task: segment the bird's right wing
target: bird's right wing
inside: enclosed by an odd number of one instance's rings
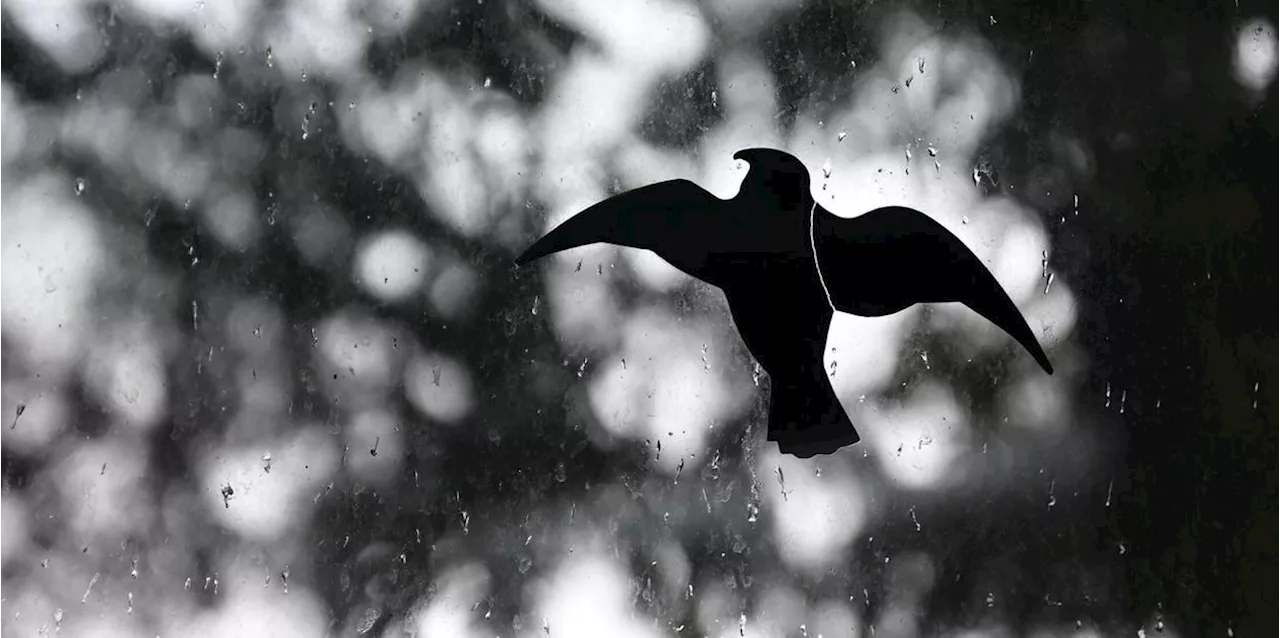
[[[842,218],[817,207],[812,229],[818,266],[831,301],[836,310],[864,316],[879,316],[899,311],[917,303],[961,302],[1002,329],[1020,343],[1049,374],[1053,368],[1033,332],[1014,303],[982,261],[957,237],[940,224],[919,211],[902,207],[884,207],[853,218]]]
[[[559,225],[537,241],[516,259],[516,264],[522,265],[548,255],[576,247],[597,243],[605,243],[653,250],[661,255],[665,252],[682,253],[681,245],[699,241],[700,212],[723,205],[723,201],[689,180],[675,179],[645,186],[616,195],[585,209]]]

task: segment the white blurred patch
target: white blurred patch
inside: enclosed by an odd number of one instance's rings
[[[428,297],[434,311],[444,319],[458,319],[469,311],[483,281],[472,267],[460,261],[455,260],[443,268],[431,285]]]
[[[1004,413],[1008,415],[1009,424],[1050,434],[1061,433],[1068,425],[1064,417],[1070,414],[1071,406],[1059,381],[1060,377],[1053,377],[1043,374],[1033,374],[1023,378],[1003,392]]]
[[[95,638],[136,638],[146,635],[146,631],[140,624],[138,619],[127,616],[123,617],[81,614],[72,614],[64,609],[63,620],[58,631],[40,633],[62,636],[91,636]]]
[[[340,455],[331,437],[314,428],[305,427],[273,442],[266,442],[250,447],[227,447],[211,451],[199,461],[200,495],[205,506],[219,524],[245,538],[257,542],[272,542],[302,522],[302,518],[311,507],[313,495],[337,468]],[[264,461],[264,451],[270,454],[269,472]]]
[[[3,384],[3,406],[0,410],[0,438],[6,451],[22,454],[33,454],[50,444],[66,427],[69,415],[69,406],[63,392],[55,386],[36,379],[23,379],[15,375],[6,375]]]
[[[10,124],[0,129],[0,153],[6,166],[16,160],[25,152],[27,145],[28,129],[32,122],[32,116],[22,104],[22,100],[8,82],[3,82],[0,86],[0,118]]]
[[[422,150],[422,171],[418,180],[424,196],[432,205],[432,213],[462,235],[474,237],[487,230],[492,220],[489,182],[491,177],[471,149],[471,139],[475,122],[468,106],[456,100],[438,100],[430,114],[430,123],[425,132],[425,145]]]
[[[65,520],[75,538],[86,543],[91,540],[114,541],[131,533],[149,529],[155,514],[146,484],[148,478],[148,446],[139,441],[119,438],[89,440],[78,444],[47,469],[57,486],[67,516]]]
[[[369,35],[365,25],[350,16],[347,2],[306,2],[292,1],[285,6],[283,20],[272,23],[274,33],[264,39],[271,43],[274,62],[283,73],[299,78],[304,73],[311,77],[327,76],[348,79],[358,74]]]
[[[729,635],[738,635],[750,638],[767,638],[793,636],[805,618],[807,608],[804,596],[791,585],[779,583],[769,583],[760,597],[745,627],[745,632],[735,631]]]
[[[1072,331],[1077,320],[1078,302],[1068,283],[1055,276],[1055,280],[1048,287],[1048,292],[1033,300],[1025,312],[1027,322],[1045,350],[1049,349],[1065,341]]]
[[[247,250],[259,236],[261,228],[256,200],[247,190],[223,187],[211,197],[208,204],[202,208],[204,221],[216,239],[228,249],[241,252]]]
[[[1261,91],[1267,88],[1276,76],[1277,70],[1277,34],[1275,26],[1268,19],[1259,17],[1249,20],[1239,27],[1234,48],[1232,62],[1234,75],[1237,81],[1247,88],[1256,91]]]
[[[539,0],[538,4],[551,15],[563,21],[605,47],[616,62],[623,64],[634,74],[674,72],[688,69],[699,60],[709,41],[710,34],[696,6],[671,0],[620,0],[602,4],[589,0]],[[653,46],[659,40],[663,46]]]
[[[544,638],[548,635],[560,638],[596,638],[602,636],[614,638],[656,638],[661,635],[650,620],[633,609],[631,603],[633,597],[627,571],[615,561],[594,552],[580,551],[571,555],[543,580],[532,583],[526,596],[533,600],[529,621],[518,631],[521,638]]]
[[[916,324],[920,308],[915,307],[884,317],[866,318],[839,312],[834,314],[828,333],[824,362],[832,386],[847,408],[851,406],[852,398],[875,392],[889,382],[897,371],[899,354],[910,329]]]
[[[1041,276],[1043,255],[1050,248],[1044,231],[1024,216],[1021,220],[1012,222],[1005,231],[1003,241],[997,257],[990,270],[1008,294],[1020,307],[1026,306],[1033,297],[1042,293],[1044,281]]]
[[[0,545],[0,560],[7,564],[11,558],[24,554],[29,544],[30,520],[31,514],[26,504],[22,498],[12,492],[0,493],[0,538],[4,538]]]
[[[621,255],[629,262],[638,279],[651,290],[658,292],[668,292],[680,285],[691,281],[691,277],[679,270],[650,250],[642,250],[632,249],[620,251]]]
[[[77,149],[89,149],[109,165],[117,165],[126,161],[131,146],[138,132],[135,119],[135,112],[127,105],[101,99],[96,96],[69,105],[60,118],[55,116],[51,118],[59,128],[60,140],[69,147]]]
[[[187,5],[190,10],[199,7],[199,12],[193,10],[188,13],[188,24],[194,39],[204,50],[206,54],[212,55],[218,52],[235,48],[252,39],[249,32],[257,28],[261,10],[262,0],[220,0],[216,2],[207,2],[194,6]],[[183,2],[172,2],[171,4],[181,7]]]
[[[105,33],[90,17],[86,9],[90,3],[84,0],[10,0],[5,4],[6,12],[20,29],[42,50],[68,74],[75,74],[86,70],[99,60],[106,50]]]
[[[357,480],[380,488],[389,486],[397,475],[403,463],[404,450],[400,419],[394,414],[384,409],[370,409],[355,414],[345,429],[346,440],[349,450],[346,465],[349,471]]]
[[[831,599],[818,603],[811,615],[813,621],[807,624],[810,635],[824,636],[822,638],[861,638],[861,622],[858,615],[847,601],[836,599]]]
[[[867,425],[859,429],[867,443],[871,446],[882,469],[889,478],[906,488],[916,490],[937,489],[942,483],[955,481],[956,460],[967,451],[970,437],[967,413],[955,402],[951,389],[936,382],[928,382],[914,389],[901,405],[877,409],[873,408],[858,411]]]
[[[435,586],[435,596],[420,603],[412,613],[413,635],[430,636],[448,636],[460,638],[479,638],[493,634],[492,630],[475,608],[485,597],[490,588],[491,577],[487,569],[479,563],[468,563],[451,569],[440,576]]]
[[[475,152],[484,160],[488,170],[497,172],[503,177],[496,186],[500,188],[518,180],[518,173],[527,170],[532,149],[532,141],[528,123],[522,114],[505,103],[490,106],[482,111],[473,130]]]
[[[865,497],[858,481],[844,466],[813,459],[804,460],[778,453],[772,445],[757,460],[756,474],[762,478],[776,544],[783,560],[794,569],[804,571],[816,576],[841,560],[848,545],[860,532],[867,520]],[[827,470],[819,477],[814,469],[821,465]]]
[[[145,135],[134,136],[129,147],[131,168],[151,184],[163,191],[172,201],[186,203],[193,201],[203,195],[210,181],[214,165],[212,160],[197,152],[189,150],[182,133],[171,128],[152,126]]]
[[[97,281],[103,258],[102,246],[90,212],[75,199],[73,180],[54,173],[43,173],[13,186],[3,193],[3,242],[0,288],[5,303],[0,309],[7,347],[46,378],[57,379],[65,373],[79,355],[90,299],[97,291]]]
[[[350,310],[337,313],[323,320],[316,330],[317,344],[325,365],[324,373],[331,376],[336,374],[340,382],[364,388],[371,392],[381,392],[387,390],[395,379],[397,355],[394,351],[394,335],[378,320],[360,315],[358,311]]]
[[[451,99],[451,89],[434,71],[416,64],[408,64],[399,71],[390,89],[385,91],[372,83],[353,90],[346,97],[346,107],[337,109],[343,138],[352,148],[367,150],[388,165],[403,166],[414,150],[419,150],[423,142],[423,132],[429,120],[424,116],[427,105]]]
[[[713,424],[723,424],[742,412],[747,406],[745,389],[732,378],[730,366],[734,365],[724,333],[714,330],[706,321],[678,321],[664,312],[650,308],[637,312],[622,329],[623,343],[617,354],[617,361],[602,362],[589,383],[588,394],[592,408],[601,425],[614,436],[634,439],[650,439],[657,469],[673,476],[683,464],[689,471],[690,460],[702,457]],[[658,453],[657,441],[663,445]]]
[[[455,424],[467,416],[474,406],[473,385],[469,371],[461,363],[446,355],[432,352],[424,352],[417,355],[407,364],[404,377],[405,393],[410,403],[421,412],[435,421],[450,425]]]
[[[609,245],[597,244],[558,253],[547,260],[552,262],[546,276],[546,299],[556,336],[566,343],[595,349],[612,347],[618,337],[621,321],[621,308],[611,282],[614,272],[613,260],[617,254],[617,249]]]
[[[575,53],[568,67],[560,73],[552,86],[548,100],[540,110],[543,156],[551,160],[545,168],[549,173],[542,179],[551,184],[558,184],[551,171],[556,170],[554,165],[571,160],[575,157],[591,157],[623,138],[639,119],[647,102],[648,83],[643,76],[629,72],[622,72],[614,62],[585,53]]]
[[[125,424],[138,429],[151,429],[166,412],[168,399],[165,380],[167,357],[163,342],[158,337],[161,333],[150,320],[137,319],[126,323],[122,321],[109,324],[98,342],[89,351],[85,359],[84,380],[90,392],[107,410],[115,415]]]
[[[427,244],[405,230],[386,230],[366,236],[356,249],[355,266],[355,281],[371,295],[384,302],[403,301],[422,288],[429,272],[431,255]]]

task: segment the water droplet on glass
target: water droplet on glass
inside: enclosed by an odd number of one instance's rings
[[[558,462],[555,468],[555,480],[560,483],[565,482],[567,478],[566,465],[562,462]]]
[[[823,178],[830,178],[832,171],[832,167],[830,159],[826,159],[822,167]]]
[[[290,567],[286,564],[283,568],[281,575],[281,579],[282,583],[283,591],[287,596],[288,592],[288,580],[290,576]]]
[[[375,625],[381,616],[381,610],[375,607],[369,607],[363,613],[357,623],[356,629],[358,635],[363,635],[369,632]]]
[[[82,604],[86,604],[87,599],[90,594],[93,587],[100,578],[100,572],[95,572],[91,579],[81,600]]]
[[[579,379],[583,378],[586,366],[590,358],[585,358],[580,365],[578,369],[576,374]]]
[[[83,178],[75,178],[75,194],[78,196],[83,194],[87,187],[87,181]]]
[[[186,591],[190,591],[192,583],[192,580],[189,576],[185,581],[184,586],[184,590]]]
[[[265,54],[265,59],[266,63],[269,68],[274,68],[274,61],[272,49],[271,47],[267,47]]]
[[[930,157],[936,157],[938,153],[937,148],[931,144],[927,146],[927,151]]]
[[[910,516],[915,526],[917,532],[921,531],[922,527],[917,517],[913,506],[909,510]]]
[[[838,143],[839,142],[843,142],[845,138],[846,140],[847,135],[847,131],[843,130],[842,130],[838,133],[837,138]]]
[[[905,159],[909,162],[911,161],[912,157],[910,146],[909,145],[905,147]]]
[[[538,311],[540,299],[540,297],[536,295],[532,305],[531,312],[532,315],[538,315]]]
[[[222,52],[220,51],[216,54],[215,63],[215,69],[213,75],[213,77],[215,80],[219,78],[221,69],[223,62],[224,57]]]
[[[748,511],[748,516],[747,521],[750,523],[755,523],[758,519],[759,509],[757,505],[753,503],[748,503],[747,507]]]
[[[986,605],[989,607],[993,607],[995,602],[995,598],[993,592],[988,592],[985,599]]]
[[[1105,402],[1104,407],[1109,409],[1111,402],[1111,387],[1109,381],[1105,387]]]
[[[962,224],[968,224],[970,219],[966,216],[962,216],[961,220]]]
[[[761,369],[760,365],[758,363],[754,363],[753,365],[752,380],[754,385],[758,387],[759,386]]]
[[[1050,290],[1055,278],[1055,273],[1049,273],[1043,292],[1046,296]]]
[[[484,79],[483,83],[483,87],[487,89],[488,88],[492,87],[492,82],[491,78],[486,76]]]
[[[711,92],[711,101],[713,107],[718,107],[718,92],[714,88]]]

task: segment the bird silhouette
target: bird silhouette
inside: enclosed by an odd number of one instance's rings
[[[768,441],[776,441],[781,452],[801,458],[832,453],[861,439],[832,388],[822,360],[830,323],[836,311],[867,317],[887,316],[919,303],[961,302],[1005,331],[1021,344],[1050,375],[1053,367],[1019,310],[981,260],[957,237],[923,213],[906,207],[882,207],[853,218],[841,218],[821,207],[811,195],[809,171],[797,157],[775,149],[749,147],[732,155],[750,165],[736,197],[723,201],[687,179],[676,179],[648,185],[613,196],[571,217],[531,245],[515,262],[520,266],[548,255],[587,244],[604,243],[650,250],[684,272],[722,290],[742,340],[769,377]]]

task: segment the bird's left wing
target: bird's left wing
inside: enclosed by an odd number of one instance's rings
[[[1033,332],[1014,303],[982,261],[957,237],[940,224],[919,211],[902,207],[883,207],[854,218],[841,218],[817,206],[812,229],[816,260],[832,305],[837,310],[863,316],[881,316],[902,310],[916,303],[961,302],[999,327],[1019,342],[1049,374],[1053,368]]]
[[[604,243],[655,250],[660,253],[668,251],[681,252],[680,244],[700,241],[697,233],[701,216],[695,213],[722,205],[723,201],[689,180],[675,179],[645,186],[619,194],[587,208],[559,225],[537,241],[516,259],[516,264],[522,265],[548,255],[576,247],[597,243]]]

